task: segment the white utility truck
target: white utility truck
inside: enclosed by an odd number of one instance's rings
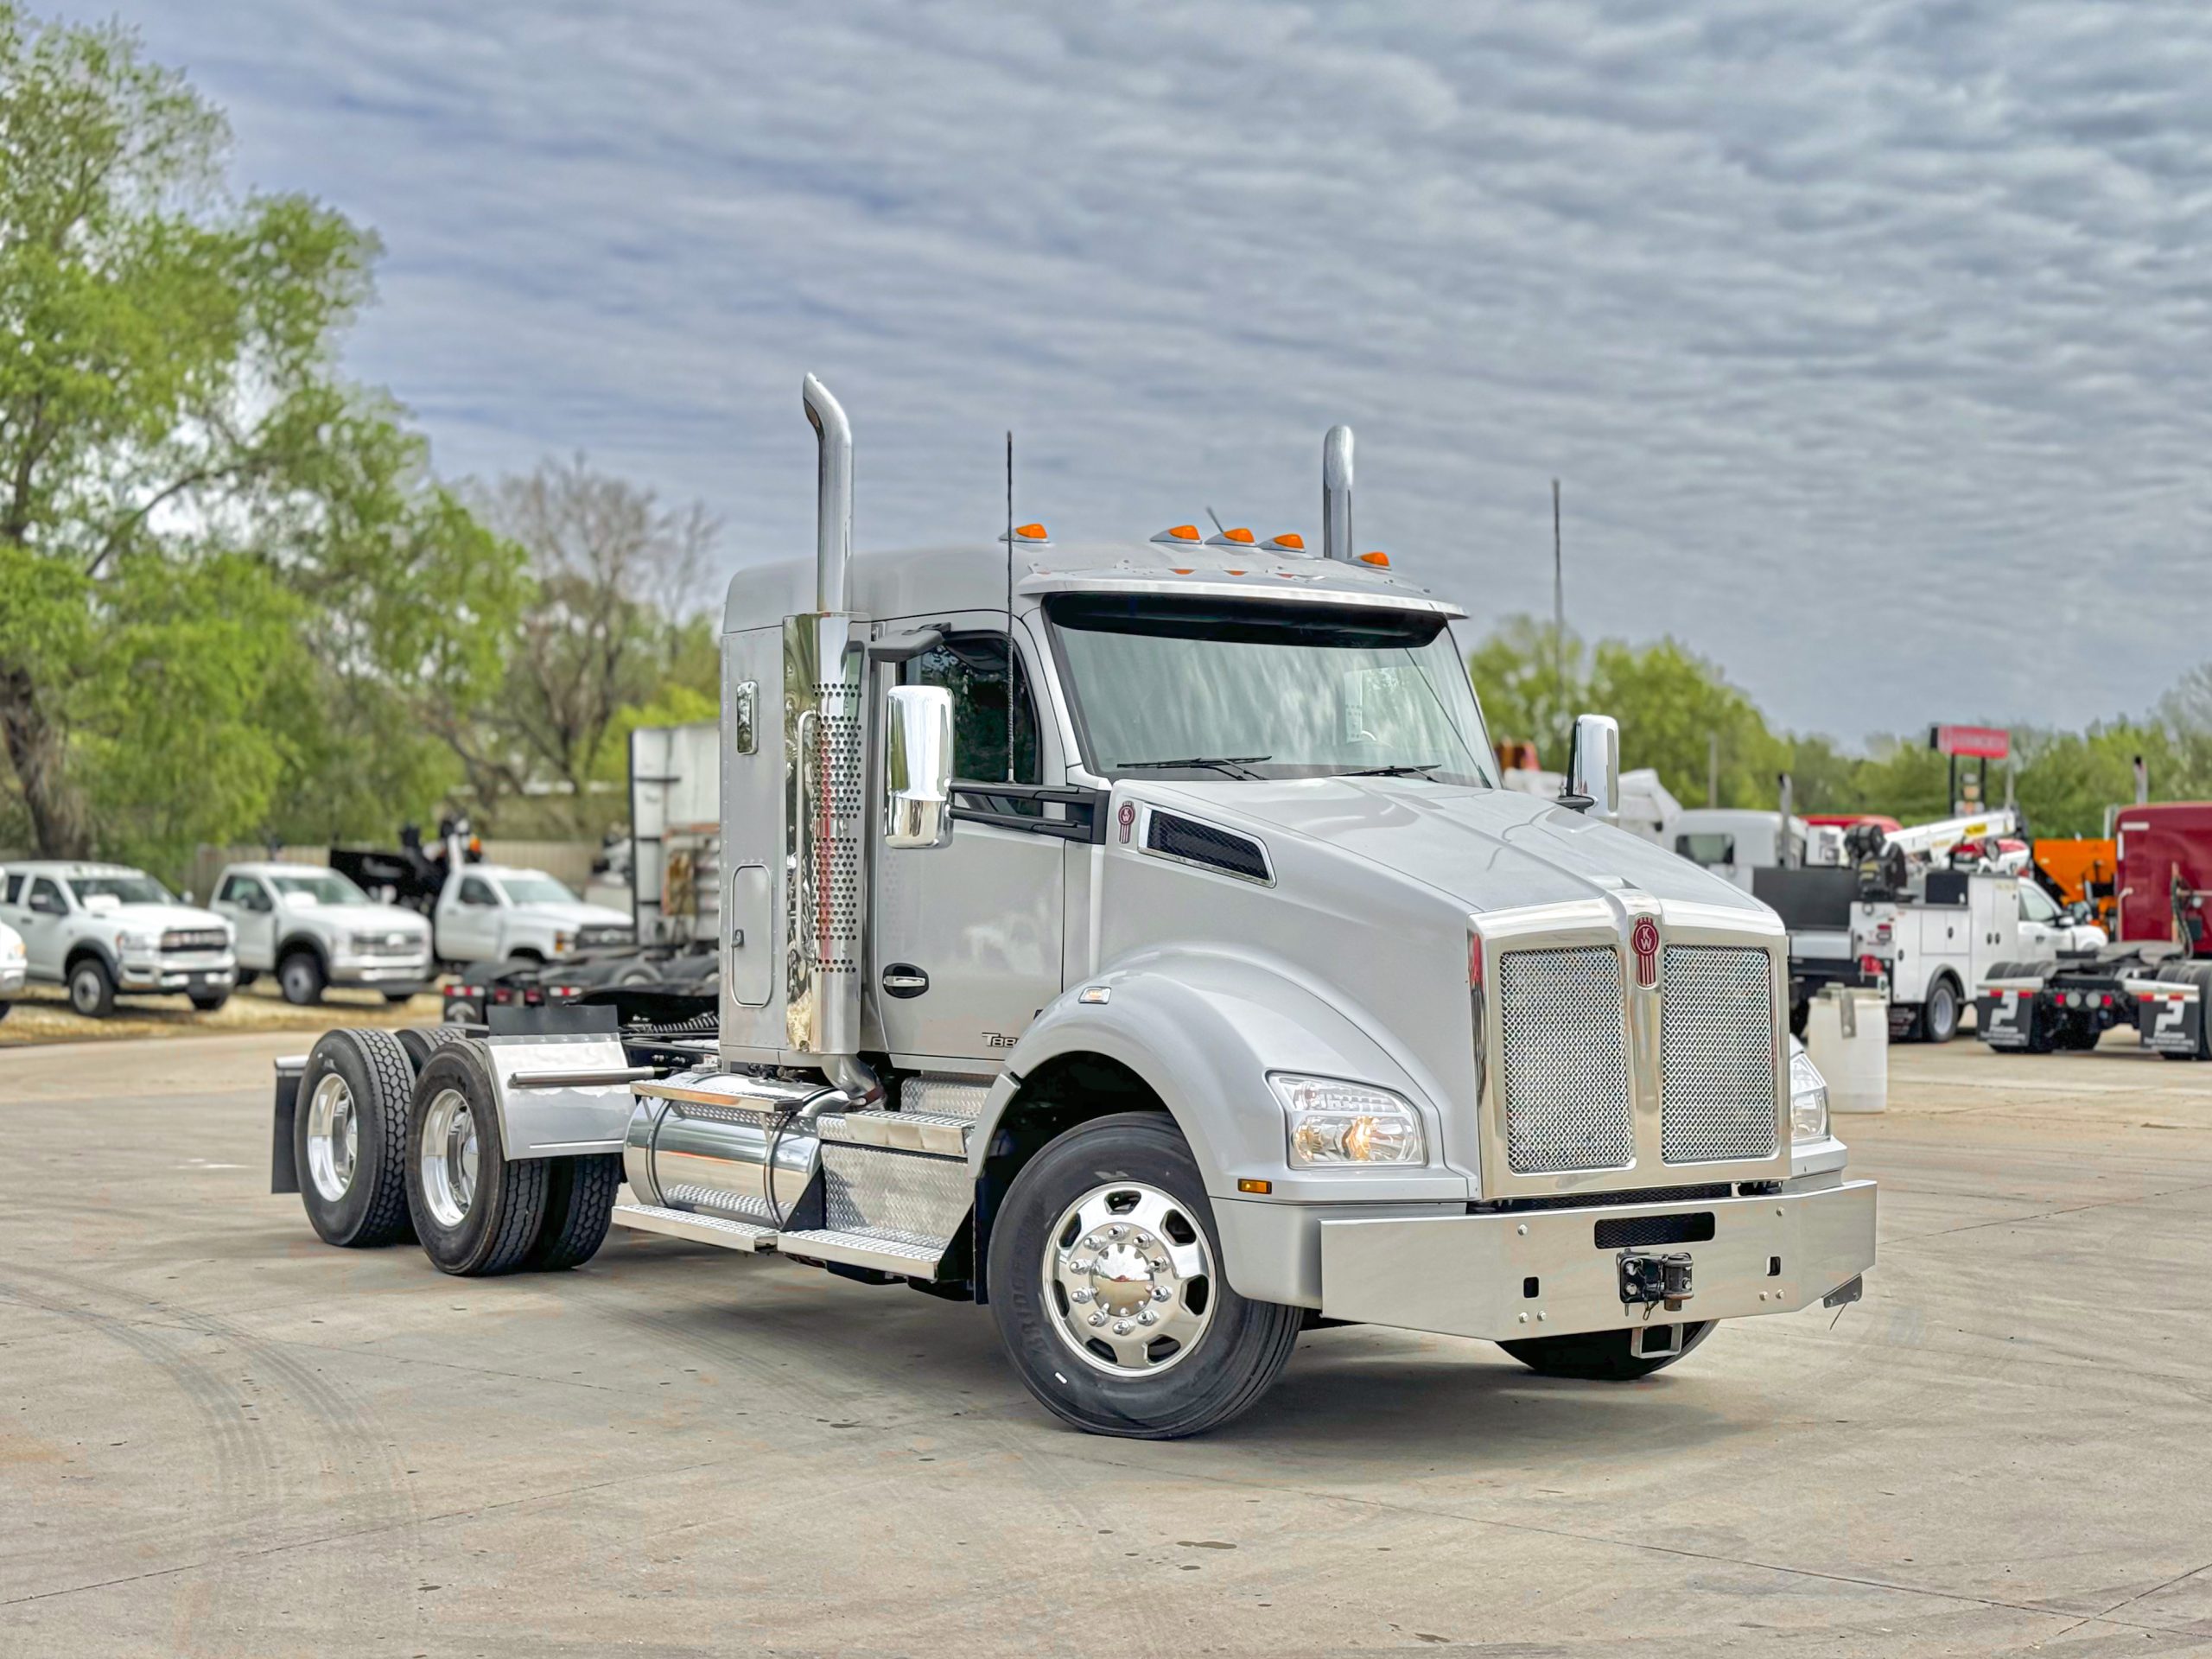
[[[79,861],[26,861],[10,864],[0,884],[0,920],[22,936],[29,979],[66,985],[71,1007],[81,1016],[103,1019],[112,1012],[117,994],[182,994],[202,1013],[222,1007],[237,978],[232,931],[222,917],[176,900],[158,880],[140,870],[120,865]]]
[[[328,986],[380,990],[390,1001],[404,1003],[434,978],[431,926],[418,912],[394,904],[376,902],[340,871],[295,863],[239,863],[226,867],[217,882],[212,907],[234,928],[240,984],[263,973],[273,973],[284,1000],[296,1005],[317,1004]]]
[[[1786,941],[1780,920],[1740,890],[1617,828],[1618,728],[1584,716],[1561,799],[1503,790],[1465,664],[1472,639],[1463,610],[1352,550],[1350,431],[1324,442],[1324,552],[1178,526],[1151,540],[1063,547],[1025,524],[1000,543],[852,555],[849,430],[838,404],[810,377],[803,404],[820,443],[816,556],[740,570],[723,613],[718,1026],[618,1026],[611,1007],[514,1011],[489,1033],[334,1031],[278,1072],[273,1178],[334,1244],[417,1240],[440,1269],[473,1275],[572,1266],[597,1250],[610,1223],[990,1306],[1014,1369],[1045,1407],[1086,1431],[1154,1439],[1202,1432],[1251,1408],[1314,1321],[1356,1321],[1491,1339],[1545,1374],[1624,1380],[1674,1363],[1727,1319],[1854,1300],[1875,1253],[1873,1184],[1847,1179],[1819,1075],[1785,1031]]]

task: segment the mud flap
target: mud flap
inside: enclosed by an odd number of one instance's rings
[[[272,1125],[271,1190],[272,1194],[297,1194],[300,1190],[295,1153],[295,1123],[298,1094],[306,1064],[306,1056],[281,1058],[276,1061]]]
[[[2041,993],[2031,988],[1986,989],[1975,999],[1976,1035],[1993,1048],[2024,1051],[2031,1046],[2037,1020],[2043,1014]]]

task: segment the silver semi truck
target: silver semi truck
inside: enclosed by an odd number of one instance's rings
[[[1618,734],[1608,719],[1581,721],[1567,794],[1554,802],[1501,789],[1466,671],[1465,613],[1352,549],[1350,430],[1324,442],[1324,550],[1180,526],[1145,542],[1065,547],[1025,524],[996,544],[853,555],[850,431],[837,403],[810,377],[802,397],[820,444],[816,557],[741,570],[723,616],[718,1021],[656,1026],[589,1007],[516,1012],[488,1033],[336,1031],[278,1071],[274,1180],[337,1245],[417,1238],[437,1268],[462,1275],[575,1266],[618,1224],[988,1305],[1021,1380],[1049,1410],[1090,1432],[1162,1439],[1208,1430],[1252,1407],[1316,1322],[1357,1321],[1491,1339],[1541,1373],[1628,1380],[1669,1365],[1728,1319],[1853,1300],[1874,1256],[1874,1186],[1847,1179],[1820,1077],[1787,1035],[1785,931],[1751,895],[1616,827]]]

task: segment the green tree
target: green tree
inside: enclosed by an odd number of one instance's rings
[[[1522,615],[1505,617],[1470,656],[1469,668],[1493,742],[1534,742],[1546,767],[1563,770],[1568,755],[1573,717],[1589,709],[1589,664],[1586,648],[1570,629],[1562,639],[1551,623]]]
[[[1639,648],[1618,641],[1604,641],[1596,648],[1589,689],[1592,705],[1621,721],[1624,764],[1656,768],[1666,788],[1688,804],[1704,804],[1715,741],[1718,746],[1719,805],[1770,808],[1777,803],[1777,777],[1787,764],[1788,748],[1776,739],[1748,696],[1726,680],[1718,667],[1669,638]]]
[[[514,600],[514,556],[429,478],[424,449],[389,402],[340,381],[334,369],[336,339],[368,300],[375,240],[332,210],[297,195],[232,197],[223,187],[226,133],[220,116],[116,26],[41,25],[0,0],[0,731],[10,812],[41,854],[70,856],[99,849],[161,861],[199,838],[227,838],[281,822],[280,798],[353,800],[396,773],[422,779],[423,715],[442,703],[470,701],[493,667]]]

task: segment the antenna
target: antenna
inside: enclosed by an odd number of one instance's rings
[[[1006,748],[1006,783],[1016,782],[1014,761],[1017,656],[1013,613],[1014,538],[1014,439],[1010,428],[1006,434],[1006,531],[1007,559],[1006,575],[1007,655],[1005,705]]]
[[[1209,505],[1205,509],[1214,525],[1217,533],[1225,536],[1226,530],[1218,514]]]

